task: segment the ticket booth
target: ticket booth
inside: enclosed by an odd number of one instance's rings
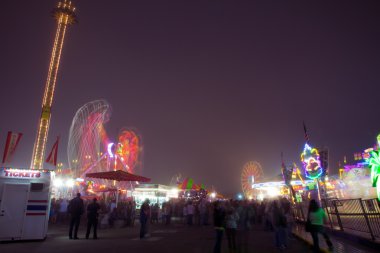
[[[23,240],[38,240],[45,239],[47,234],[50,205],[51,184],[54,173],[49,171],[8,168],[3,168],[0,168],[0,241]]]

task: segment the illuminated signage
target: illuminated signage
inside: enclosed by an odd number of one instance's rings
[[[317,149],[310,146],[306,143],[303,151],[301,154],[301,161],[305,170],[305,176],[310,179],[315,179],[319,178],[322,174],[323,173],[323,169],[321,166],[320,157]]]
[[[41,172],[34,170],[27,170],[9,169],[5,169],[4,171],[4,175],[5,177],[16,178],[40,178],[41,176]]]

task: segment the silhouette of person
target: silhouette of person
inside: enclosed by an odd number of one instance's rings
[[[82,194],[78,193],[77,192],[77,196],[70,201],[68,208],[68,210],[71,216],[69,232],[69,239],[79,239],[77,235],[80,222],[81,216],[84,212],[84,203],[82,199],[80,198]],[[74,238],[72,235],[73,229],[74,227]]]
[[[91,227],[93,227],[93,239],[98,239],[97,234],[98,215],[98,210],[100,210],[100,206],[97,202],[97,200],[98,199],[94,198],[92,203],[90,203],[87,207],[87,220],[88,218],[87,226],[86,239],[88,239],[91,231]]]

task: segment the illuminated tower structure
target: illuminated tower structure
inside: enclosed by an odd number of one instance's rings
[[[75,8],[70,1],[64,0],[63,2],[59,2],[57,6],[52,13],[57,22],[57,26],[48,73],[42,104],[42,111],[38,127],[38,131],[34,145],[33,154],[31,164],[31,169],[43,169],[44,154],[46,145],[51,115],[51,108],[53,100],[59,66],[66,30],[69,25],[77,22],[75,12]]]

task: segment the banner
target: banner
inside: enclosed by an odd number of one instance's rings
[[[5,148],[4,150],[2,163],[4,164],[5,163],[10,162],[17,146],[23,134],[21,133],[16,133],[9,131],[7,136]]]
[[[55,166],[57,165],[57,157],[58,149],[59,137],[57,137],[57,139],[53,146],[51,151],[48,156],[45,162],[51,164]]]

